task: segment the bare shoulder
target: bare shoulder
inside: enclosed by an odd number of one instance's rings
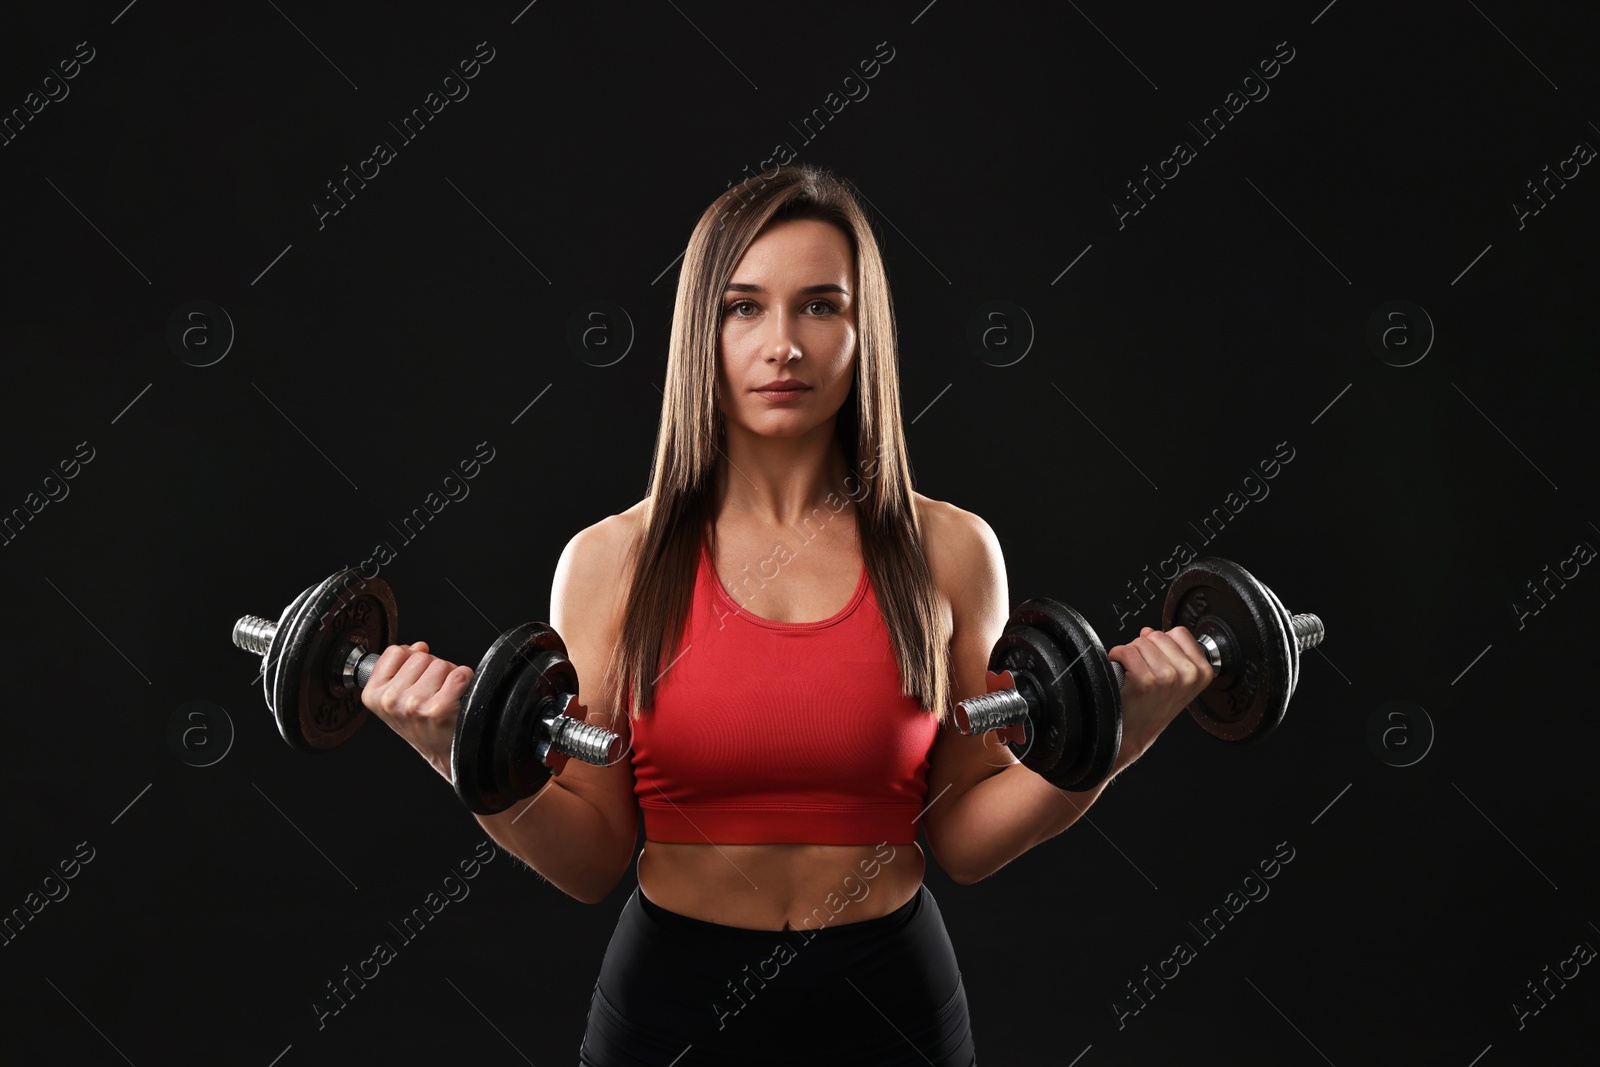
[[[931,570],[944,572],[953,576],[975,568],[983,568],[999,556],[999,541],[990,525],[980,516],[949,502],[935,499],[913,491],[914,502],[916,506]]]
[[[949,502],[930,498],[914,491],[913,496],[923,534],[923,539],[931,575],[957,620],[969,611],[974,603],[991,603],[997,598],[1003,603],[1007,595],[1004,561],[999,540],[990,525],[980,516]]]
[[[605,679],[606,666],[620,633],[622,599],[626,593],[632,564],[631,551],[642,529],[643,501],[622,512],[605,517],[575,533],[564,547],[554,573],[548,622],[560,636],[581,679],[590,710],[612,708],[615,694]]]
[[[556,571],[556,584],[579,602],[591,605],[599,598],[626,587],[622,577],[631,563],[630,553],[641,532],[646,501],[642,500],[622,512],[607,516],[580,530],[572,536],[563,550]]]

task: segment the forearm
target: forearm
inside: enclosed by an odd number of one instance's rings
[[[475,817],[490,837],[563,892],[585,903],[598,903],[615,887],[632,860],[634,840],[631,834],[625,842],[597,808],[582,797],[562,787],[558,778],[552,778],[531,801],[520,803],[497,815]]]
[[[1104,781],[1089,791],[1073,792],[1060,789],[1018,762],[969,788],[946,811],[940,826],[942,840],[956,843],[955,850],[938,849],[941,860],[949,850],[954,857],[944,866],[955,880],[966,885],[988,877],[1025,852],[1065,831],[1083,817],[1119,773],[1138,757],[1125,752]]]

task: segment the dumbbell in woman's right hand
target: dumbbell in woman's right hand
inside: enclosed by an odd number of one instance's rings
[[[463,696],[475,673],[471,667],[455,664],[431,654],[425,641],[389,646],[383,652],[361,692],[361,702],[415,748],[446,781],[451,781],[451,746]]]

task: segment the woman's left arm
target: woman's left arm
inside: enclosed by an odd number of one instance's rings
[[[968,885],[988,876],[1028,850],[1062,832],[1084,815],[1114,777],[1137,759],[1154,739],[1131,745],[1127,736],[1112,770],[1099,786],[1084,792],[1063,791],[1017,761],[1005,744],[993,734],[961,735],[948,715],[929,754],[928,807],[921,819],[934,858],[955,882]],[[1008,620],[1008,594],[1004,560],[997,537],[981,517],[946,504],[941,517],[929,526],[929,561],[936,584],[947,593],[953,611],[950,650],[952,704],[985,692],[988,659]],[[1123,691],[1125,710],[1129,700],[1157,702],[1171,711],[1161,715],[1166,723],[1199,692],[1194,679],[1178,679],[1156,658],[1177,647],[1171,638],[1146,629],[1136,641],[1110,650],[1129,672]],[[1160,679],[1144,663],[1154,663],[1170,676]]]

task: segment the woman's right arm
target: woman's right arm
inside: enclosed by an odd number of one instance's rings
[[[564,548],[553,578],[549,623],[563,639],[580,681],[579,699],[589,711],[588,720],[621,733],[623,757],[610,766],[597,767],[572,758],[534,797],[494,816],[476,816],[481,826],[496,841],[563,892],[585,903],[599,903],[609,895],[631,866],[636,842],[638,811],[629,751],[631,738],[626,713],[607,714],[614,704],[614,691],[602,687],[603,675],[620,627],[619,602],[628,586],[623,574],[635,524],[631,515],[613,515],[577,533]]]

